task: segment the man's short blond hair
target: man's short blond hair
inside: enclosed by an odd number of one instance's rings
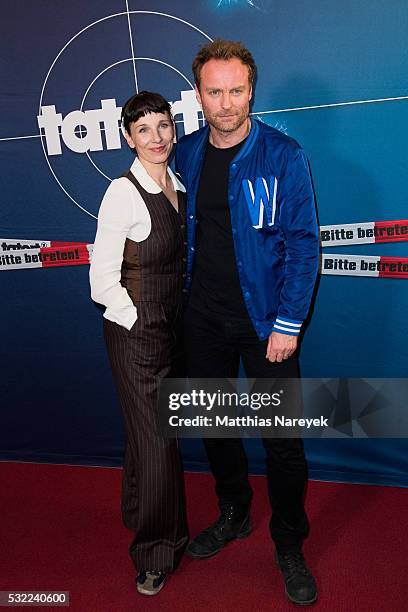
[[[200,49],[193,62],[192,67],[195,82],[199,90],[200,82],[200,75],[203,65],[211,59],[222,60],[228,60],[236,58],[242,61],[242,63],[248,67],[248,76],[250,85],[253,85],[256,72],[256,65],[250,51],[240,42],[221,39],[216,39]]]

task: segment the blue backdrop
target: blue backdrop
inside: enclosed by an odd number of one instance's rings
[[[321,225],[406,219],[408,110],[406,37],[408,22],[408,7],[405,0],[348,0],[287,2],[283,0],[223,1],[106,0],[25,2],[18,0],[1,10],[0,119],[1,201],[0,238],[93,243],[98,206],[109,181],[129,166],[132,158],[118,132],[117,113],[124,101],[138,89],[158,90],[176,105],[179,135],[202,124],[192,93],[191,61],[199,47],[211,38],[220,37],[242,40],[253,52],[259,72],[252,113],[294,137],[304,146],[311,164]],[[123,447],[122,425],[101,333],[101,310],[89,300],[88,266],[9,270],[0,266],[2,286],[1,349],[2,393],[1,458],[119,465]],[[408,356],[408,283],[403,279],[322,276],[300,355],[303,375],[321,377],[407,377]],[[407,441],[346,439],[306,442],[312,478],[407,485]],[[406,243],[341,246],[341,252],[370,255],[408,256]],[[184,450],[187,468],[205,469],[206,465],[200,441],[185,441]],[[262,447],[253,440],[248,446],[252,471],[264,471]],[[339,246],[325,249],[338,253]]]

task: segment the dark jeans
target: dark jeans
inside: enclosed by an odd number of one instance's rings
[[[296,355],[280,363],[272,363],[265,358],[267,342],[259,340],[249,319],[216,316],[213,312],[206,314],[187,306],[185,314],[185,328],[184,333],[188,376],[192,378],[237,378],[240,358],[248,378],[295,378],[299,376],[299,363]],[[269,531],[279,553],[300,549],[309,529],[309,525],[304,508],[304,495],[307,478],[307,465],[303,448],[303,440],[296,438],[263,438],[262,442],[266,452],[266,460],[268,491],[272,512]],[[241,439],[204,439],[204,443],[216,485],[216,491],[220,504],[227,502],[239,506],[249,508],[253,494],[248,479],[247,457]]]

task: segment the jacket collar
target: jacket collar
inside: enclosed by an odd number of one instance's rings
[[[257,138],[259,132],[259,128],[257,120],[251,118],[251,128],[249,134],[243,147],[239,151],[237,155],[234,159],[235,163],[236,162],[245,157],[250,153],[254,145]]]
[[[143,188],[149,193],[156,194],[162,191],[158,184],[155,181],[148,173],[138,158],[137,156],[131,166],[130,170],[135,177]],[[174,189],[182,192],[186,191],[183,185],[173,172],[169,166],[167,171],[171,179]]]

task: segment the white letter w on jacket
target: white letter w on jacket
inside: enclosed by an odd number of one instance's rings
[[[268,226],[274,226],[276,209],[277,178],[271,176],[268,180],[262,177],[256,177],[254,186],[251,180],[247,179],[242,179],[242,184],[251,219],[252,224],[255,229],[260,229],[264,223],[264,212],[266,212],[266,217]]]

